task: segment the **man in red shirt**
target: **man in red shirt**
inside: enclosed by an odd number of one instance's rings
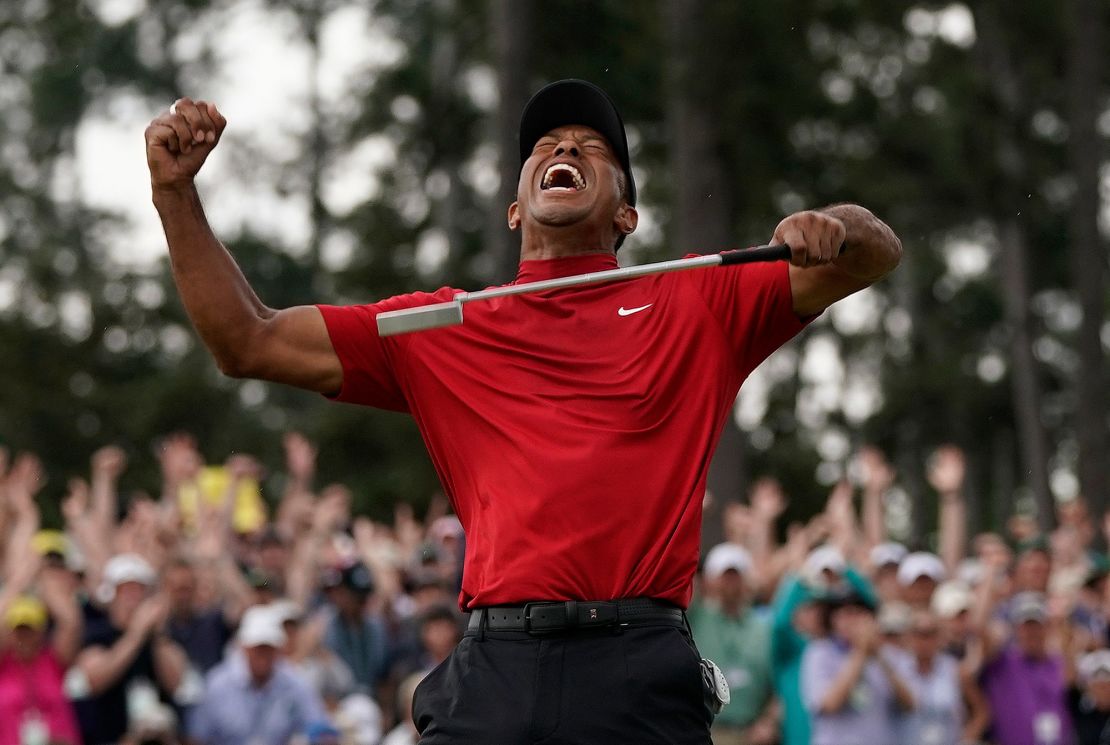
[[[193,179],[227,124],[213,104],[181,99],[146,130],[153,194],[168,240],[176,283],[191,319],[225,374],[288,383],[346,401],[411,413],[469,540],[459,604],[471,613],[470,629],[458,649],[421,684],[413,706],[423,744],[561,742],[707,743],[711,715],[684,615],[698,558],[700,512],[707,465],[741,382],[762,360],[834,301],[871,284],[897,266],[902,247],[890,229],[862,206],[841,205],[789,215],[776,229],[771,242],[789,244],[792,260],[650,276],[628,281],[512,296],[469,305],[465,325],[381,338],[374,322],[379,312],[451,300],[458,289],[409,294],[362,306],[270,309],[259,300],[207,224]],[[570,80],[553,83],[532,97],[521,119],[519,197],[508,209],[508,227],[521,233],[520,283],[617,267],[615,251],[637,223],[635,186],[621,116],[607,95],[591,83]]]

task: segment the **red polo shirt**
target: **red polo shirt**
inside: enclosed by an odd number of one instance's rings
[[[764,359],[805,325],[794,313],[786,262],[700,269],[470,303],[459,326],[383,338],[376,333],[376,313],[453,299],[458,289],[402,295],[364,306],[319,306],[345,374],[338,400],[412,413],[445,489],[466,531],[467,547],[460,603],[464,609],[537,600],[597,600],[649,596],[687,607],[698,557],[702,503],[709,461],[742,381]],[[616,268],[614,255],[596,255],[521,262],[517,283]]]

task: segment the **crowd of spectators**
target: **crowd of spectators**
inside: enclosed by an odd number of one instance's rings
[[[285,437],[284,490],[269,507],[259,488],[261,465],[241,454],[218,466],[207,465],[189,436],[171,435],[160,446],[162,494],[119,496],[118,483],[128,464],[122,450],[109,446],[93,455],[89,480],[74,479],[62,504],[63,530],[43,530],[36,498],[44,477],[34,455],[0,456],[0,745],[269,745],[304,744],[407,745],[417,742],[410,714],[412,694],[422,677],[446,658],[460,639],[465,620],[456,606],[466,540],[444,499],[434,500],[422,521],[400,504],[390,526],[352,515],[350,491],[336,484],[315,490],[315,448],[293,432]],[[860,485],[836,484],[820,512],[806,524],[780,525],[788,499],[774,480],[759,480],[745,501],[723,506],[725,542],[707,549],[688,617],[699,650],[718,664],[731,687],[731,700],[713,724],[715,745],[966,745],[1110,745],[1110,603],[1106,602],[1110,560],[1093,550],[1100,529],[1079,499],[1059,503],[1056,530],[1040,536],[1032,519],[1012,519],[1005,534],[967,535],[963,454],[947,446],[933,456],[927,470],[940,510],[935,553],[888,540],[884,506],[897,474],[875,448],[858,453]]]
[[[788,525],[784,544],[775,539],[788,498],[772,479],[756,483],[747,503],[726,506],[726,541],[708,551],[690,616],[694,636],[702,653],[716,661],[731,685],[732,700],[713,725],[715,745],[972,745],[1110,745],[1110,605],[1107,594],[1110,560],[1094,549],[1100,527],[1110,535],[1110,520],[1098,526],[1078,498],[1057,503],[1056,527],[1048,536],[1038,533],[1036,521],[1025,515],[1008,520],[1005,533],[967,534],[964,454],[950,445],[937,450],[927,466],[928,479],[939,498],[936,552],[887,540],[884,504],[897,475],[879,451],[868,447],[857,456],[861,478],[858,503],[852,486],[842,482],[833,488],[822,511],[805,525]]]

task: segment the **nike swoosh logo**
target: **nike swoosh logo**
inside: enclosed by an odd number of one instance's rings
[[[640,312],[649,308],[654,304],[650,303],[636,308],[625,309],[622,305],[618,310],[618,315],[623,317],[631,315]]]

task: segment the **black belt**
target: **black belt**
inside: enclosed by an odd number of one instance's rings
[[[472,611],[468,626],[468,631],[479,631],[483,626],[488,631],[520,631],[536,634],[563,632],[576,629],[646,625],[666,625],[686,628],[683,610],[671,604],[650,598],[632,598],[612,601],[533,602],[516,606],[476,608]]]

